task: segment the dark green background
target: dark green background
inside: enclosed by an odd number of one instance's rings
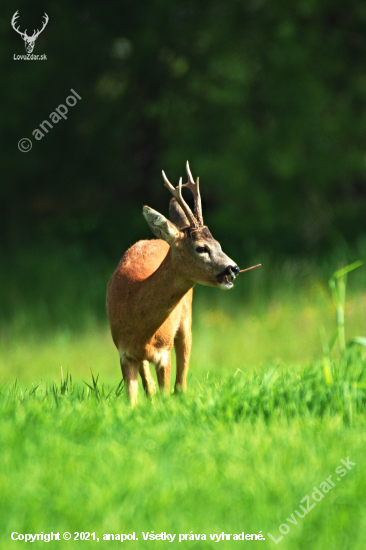
[[[362,0],[339,1],[333,0],[226,0],[82,1],[3,2],[0,18],[1,44],[1,147],[0,221],[3,281],[7,280],[9,269],[21,288],[35,289],[37,280],[58,269],[51,258],[60,257],[59,265],[93,259],[101,265],[115,265],[125,249],[138,239],[153,237],[140,212],[144,203],[167,215],[169,198],[160,173],[163,168],[173,183],[185,174],[185,161],[189,159],[194,177],[200,176],[204,219],[215,237],[221,241],[226,252],[243,267],[262,257],[319,257],[340,245],[356,249],[366,234],[366,175],[365,171],[366,117],[366,3]],[[20,30],[40,28],[44,11],[50,16],[48,25],[36,41],[34,54],[47,54],[47,61],[15,61],[13,55],[25,54],[24,43],[9,23],[18,9]],[[69,94],[72,87],[83,99],[39,142],[31,134]],[[32,151],[20,153],[16,143],[24,137],[33,139]]]

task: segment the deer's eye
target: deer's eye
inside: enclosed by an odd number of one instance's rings
[[[200,246],[196,248],[196,251],[201,254],[205,253],[209,253],[209,249],[205,246]]]

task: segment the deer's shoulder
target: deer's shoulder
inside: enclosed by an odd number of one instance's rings
[[[139,241],[126,251],[119,264],[117,270],[122,275],[129,276],[135,280],[144,279],[156,271],[163,261],[169,250],[169,244],[160,239],[151,239],[149,240],[143,240]]]

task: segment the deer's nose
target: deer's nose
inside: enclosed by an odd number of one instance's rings
[[[241,269],[237,266],[228,266],[224,272],[224,275],[232,275],[236,276],[240,270]]]

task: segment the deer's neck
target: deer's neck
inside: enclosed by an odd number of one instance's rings
[[[140,328],[143,324],[146,339],[152,337],[158,329],[171,314],[188,291],[193,288],[194,282],[187,280],[179,275],[179,263],[174,260],[171,250],[169,250],[167,255],[158,269],[142,282],[138,294],[138,299],[134,308],[134,318],[140,320]]]

